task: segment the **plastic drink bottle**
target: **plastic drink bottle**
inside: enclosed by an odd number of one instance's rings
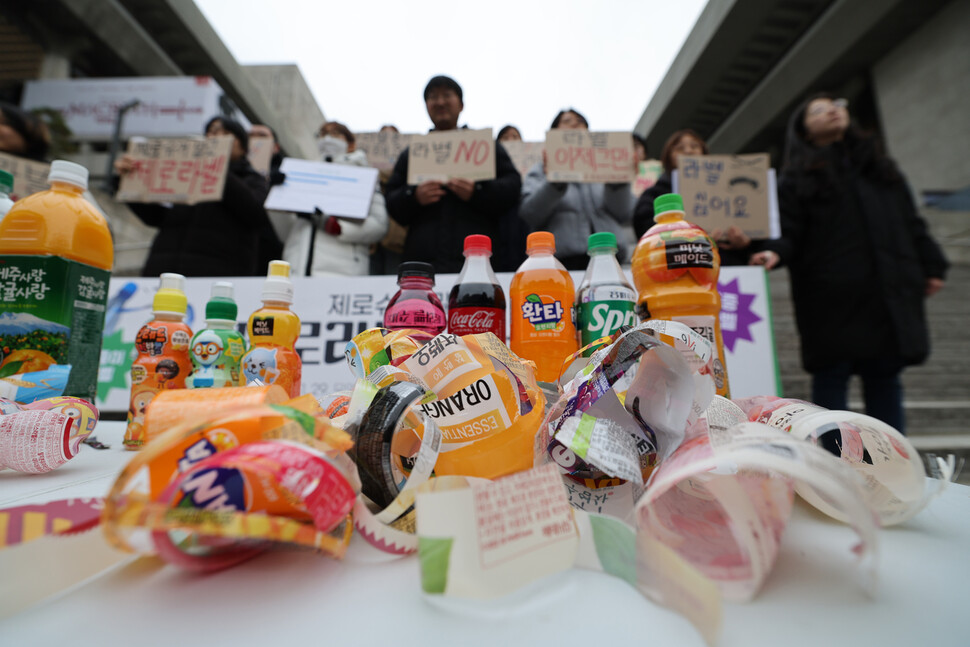
[[[274,260],[269,263],[267,276],[262,289],[263,306],[251,315],[248,322],[248,333],[251,347],[241,360],[242,370],[238,384],[244,386],[254,382],[265,385],[276,384],[285,389],[291,398],[301,395],[302,363],[300,356],[294,348],[300,332],[300,318],[289,309],[293,301],[293,286],[290,276],[290,264],[284,261]]]
[[[581,348],[601,337],[611,335],[623,325],[635,326],[637,322],[635,310],[636,293],[625,276],[616,258],[617,248],[616,236],[611,232],[597,232],[588,237],[588,253],[591,258],[576,294],[576,324],[579,335],[579,344]]]
[[[109,279],[113,263],[113,244],[107,222],[97,208],[81,196],[87,187],[88,173],[84,166],[59,160],[52,163],[49,178],[51,189],[19,199],[0,222],[0,280],[5,286],[5,293],[0,302],[0,345],[6,362],[15,352],[24,362],[18,372],[45,369],[52,364],[72,365],[63,395],[77,396],[93,402],[95,397]]]
[[[717,246],[704,230],[686,221],[682,199],[679,194],[665,194],[654,201],[655,223],[641,238],[636,247],[632,261],[632,272],[638,295],[637,313],[640,320],[659,319],[684,323],[709,340],[714,347],[713,376],[718,395],[730,398],[730,392],[719,318],[721,304],[717,286],[720,262]]]
[[[398,272],[398,281],[399,289],[388,303],[384,315],[384,327],[391,330],[396,330],[408,328],[420,330],[435,336],[445,331],[446,323],[445,313],[439,298],[434,292],[434,269],[431,264],[414,261],[401,263]]]
[[[576,331],[572,316],[575,293],[573,281],[566,269],[554,256],[555,240],[553,233],[540,231],[530,234],[527,239],[527,258],[517,270],[510,285],[510,308],[511,350],[520,357],[533,361],[537,365],[537,381],[553,383],[558,379],[564,360],[578,349]]]
[[[237,305],[233,299],[233,286],[231,282],[221,281],[212,284],[210,300],[206,303],[205,320],[205,328],[197,332],[190,342],[190,353],[193,369],[186,382],[187,388],[229,387],[238,385],[241,360],[246,351],[246,343],[244,338],[236,329]]]
[[[185,380],[191,370],[189,348],[192,332],[184,322],[187,305],[187,300],[184,290],[185,276],[173,273],[162,273],[160,277],[160,287],[154,296],[152,305],[153,319],[141,328],[135,337],[135,348],[137,355],[131,367],[131,395],[124,444],[127,449],[139,449],[147,440],[144,431],[145,411],[151,401],[162,391],[185,388]]]
[[[6,171],[0,170],[0,221],[15,203],[9,196],[13,191],[14,182],[12,174]]]
[[[491,255],[491,238],[483,235],[470,235],[465,238],[464,245],[465,263],[450,293],[448,305],[448,330],[451,334],[464,335],[491,332],[505,343],[506,298],[503,291],[492,269],[489,259]]]

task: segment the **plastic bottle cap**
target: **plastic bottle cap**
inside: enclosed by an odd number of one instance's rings
[[[684,209],[683,201],[680,194],[671,193],[657,197],[654,201],[654,217],[655,222],[659,216],[665,213],[678,211],[683,213]]]
[[[269,262],[267,276],[262,289],[262,301],[277,301],[284,302],[289,304],[293,303],[293,295],[294,291],[292,282],[290,279],[290,263],[280,260],[274,260]]]
[[[543,248],[547,249],[554,253],[556,248],[555,243],[555,238],[552,233],[544,231],[537,231],[528,235],[527,240],[527,254]]]
[[[9,194],[13,191],[14,181],[13,175],[6,171],[0,170],[0,193],[5,193]]]
[[[413,261],[400,263],[398,271],[398,279],[411,276],[428,277],[434,280],[434,266],[428,263]]]
[[[55,160],[51,164],[48,180],[49,183],[58,182],[65,182],[79,187],[86,190],[88,186],[88,180],[89,174],[87,169],[82,165],[64,160]]]
[[[492,243],[490,238],[485,235],[476,235],[467,235],[464,241],[464,254],[466,257],[470,253],[486,253],[491,254],[492,250]]]
[[[234,292],[232,282],[220,281],[212,283],[210,300],[206,303],[205,315],[206,319],[218,319],[235,321],[238,314],[238,307],[234,300]]]
[[[611,232],[596,232],[598,233],[591,234],[588,239],[588,252],[598,248],[610,248],[617,251],[617,243],[615,234]]]
[[[181,274],[171,273],[161,273],[160,278],[160,286],[154,296],[152,309],[154,313],[166,313],[185,314],[187,310],[187,298],[184,292],[185,277]]]

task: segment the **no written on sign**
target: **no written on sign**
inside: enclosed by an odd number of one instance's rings
[[[116,198],[119,202],[164,202],[180,204],[191,204],[222,200],[233,137],[226,136],[201,139],[188,138],[150,139],[131,142],[127,153],[134,163],[134,169],[123,177]]]
[[[447,182],[449,179],[458,178],[476,181],[496,179],[495,145],[491,129],[472,130],[463,129],[432,133],[422,136],[413,135],[409,146],[408,173],[407,184],[414,185],[429,181]]]
[[[623,183],[632,182],[636,175],[631,134],[627,132],[591,132],[582,130],[554,129],[546,132],[546,177],[551,182],[612,183]]]

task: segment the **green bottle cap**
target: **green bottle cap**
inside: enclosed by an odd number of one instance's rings
[[[233,298],[233,283],[220,281],[212,284],[211,291],[211,296],[206,305],[205,312],[205,318],[208,320],[226,320],[235,321],[238,314],[238,308]]]
[[[615,234],[611,232],[596,232],[598,233],[591,234],[588,239],[588,253],[598,248],[611,248],[615,251],[617,248],[617,243]]]
[[[665,213],[675,211],[684,212],[683,200],[680,194],[671,193],[659,196],[654,201],[654,216],[655,220],[659,216]]]

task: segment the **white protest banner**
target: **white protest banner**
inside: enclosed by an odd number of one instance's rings
[[[266,209],[302,213],[315,213],[316,208],[327,215],[363,219],[367,217],[376,186],[378,169],[285,158],[279,168],[286,178],[283,184],[274,186],[271,190],[264,205]]]
[[[444,182],[453,178],[460,178],[474,181],[495,179],[496,175],[495,154],[495,145],[491,129],[472,130],[466,129],[460,129],[439,132],[435,131],[426,135],[413,137],[409,149],[409,171],[407,181],[408,185],[415,185],[427,181],[437,181]]]
[[[725,230],[735,225],[754,240],[772,237],[772,228],[769,216],[772,188],[769,178],[769,155],[763,154],[735,155],[684,156],[679,159],[677,191],[682,195],[687,219],[710,232],[719,229]]]
[[[648,160],[639,162],[638,166],[637,175],[632,186],[632,191],[634,196],[638,197],[647,189],[653,186],[663,172],[662,163],[658,160]]]
[[[122,177],[116,200],[123,202],[163,202],[183,204],[218,201],[222,199],[233,140],[231,136],[205,138],[151,139],[130,142],[127,155],[134,161],[134,169]]]
[[[32,194],[49,188],[48,179],[50,168],[49,164],[34,161],[0,152],[0,169],[11,173],[14,178],[14,185],[13,192],[10,197],[14,201]]]
[[[380,132],[358,133],[355,136],[355,146],[364,151],[371,166],[383,172],[388,173],[393,169],[399,155],[410,143],[412,139],[419,135],[404,134],[391,131],[384,131]]]
[[[320,397],[341,390],[352,390],[356,379],[344,356],[345,344],[365,329],[382,326],[384,308],[397,289],[395,275],[293,278],[295,298],[293,309],[301,319],[301,332],[296,348],[303,361],[302,391]],[[726,359],[733,398],[757,395],[781,395],[771,326],[769,298],[764,271],[761,267],[723,267],[718,280],[723,305],[721,317]],[[135,337],[140,327],[150,319],[152,299],[159,279],[115,277],[111,280],[99,376],[97,405],[102,411],[127,412],[130,395],[130,371]],[[185,290],[189,304],[186,322],[194,331],[203,325],[204,311],[214,279],[187,278]],[[264,278],[230,278],[234,285],[240,324],[243,331],[248,314],[261,307],[260,296]],[[436,275],[436,294],[444,301],[457,278],[456,273]],[[507,295],[513,273],[498,273],[497,277]],[[578,285],[583,272],[572,272],[573,279]]]
[[[546,178],[552,182],[614,183],[633,182],[635,175],[632,137],[629,132],[593,132],[582,130],[553,129],[546,132]]]
[[[541,163],[543,151],[545,146],[545,142],[535,142],[509,141],[501,144],[506,150],[519,173],[524,177],[537,163]]]
[[[250,138],[249,143],[247,157],[254,169],[265,177],[269,175],[273,151],[273,147],[275,143],[272,138],[258,137],[260,138]]]

